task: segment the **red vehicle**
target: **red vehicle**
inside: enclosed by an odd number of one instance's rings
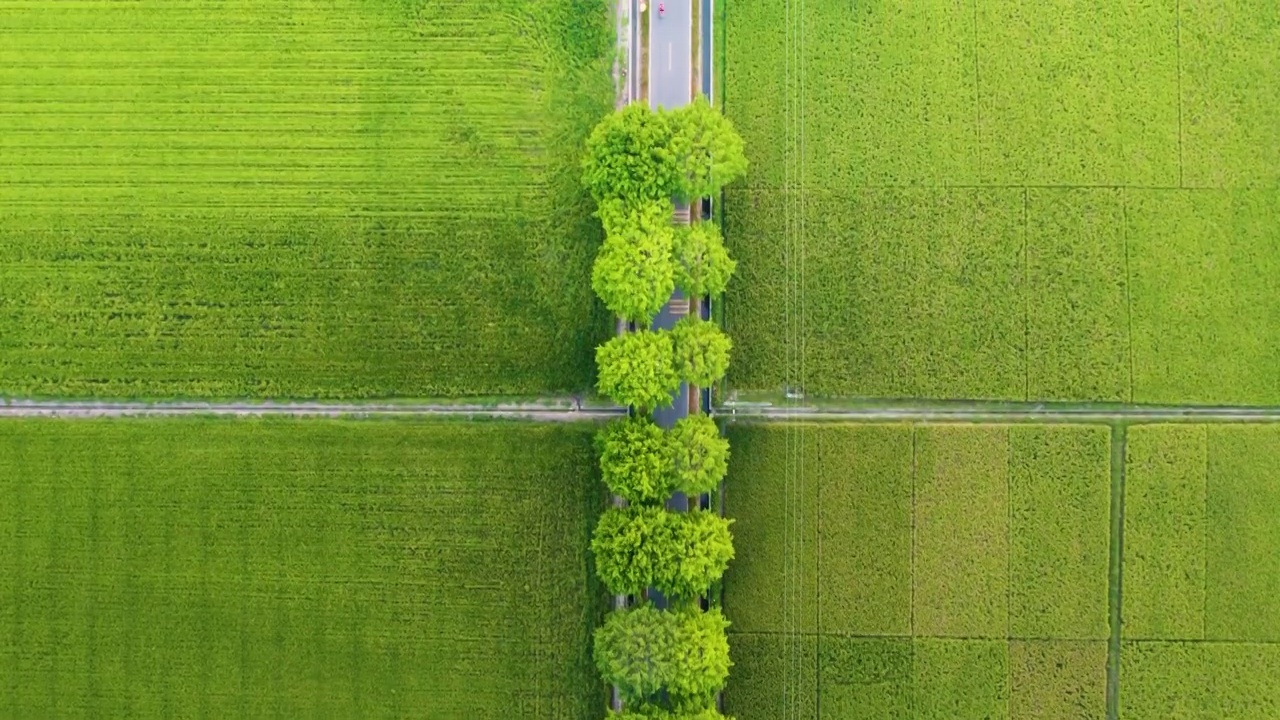
[[[660,17],[662,16],[665,10],[665,7],[664,3],[660,2],[658,8],[659,13]]]

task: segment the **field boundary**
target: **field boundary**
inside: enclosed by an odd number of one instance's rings
[[[1106,675],[1106,717],[1110,720],[1118,720],[1121,685],[1120,669],[1123,613],[1122,609],[1123,585],[1125,482],[1127,455],[1127,426],[1119,425],[1112,429],[1110,443],[1111,506],[1110,549],[1108,583],[1109,636]]]
[[[425,403],[421,404],[373,403],[273,402],[140,402],[25,400],[6,399],[0,402],[0,417],[52,417],[85,419],[111,417],[221,416],[364,417],[453,417],[467,419],[511,419],[541,422],[567,422],[612,419],[626,414],[626,409],[614,406],[585,406],[575,399],[549,398],[545,400],[518,403],[474,404]]]
[[[795,407],[776,406],[770,403],[727,402],[716,408],[716,414],[727,420],[780,422],[793,421],[830,421],[869,422],[902,421],[980,423],[1037,423],[1126,424],[1182,422],[1191,423],[1255,423],[1280,422],[1280,407],[1119,405],[1023,403],[992,403],[880,402],[837,407],[815,405]]]

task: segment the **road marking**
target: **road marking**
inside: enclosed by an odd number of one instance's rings
[[[673,68],[672,64],[673,52],[673,43],[669,43],[668,47],[669,51],[669,58],[668,69],[670,72]]]

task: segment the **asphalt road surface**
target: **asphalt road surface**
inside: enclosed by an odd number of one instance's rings
[[[650,106],[655,109],[659,107],[675,108],[688,104],[691,100],[691,66],[692,2],[699,0],[661,0],[666,10],[659,16],[657,0],[651,0],[648,11],[650,15],[649,90]]]

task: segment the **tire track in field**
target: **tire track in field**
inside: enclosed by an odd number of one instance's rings
[[[554,398],[517,403],[477,404],[422,403],[418,404],[394,403],[255,402],[247,401],[215,402],[149,402],[73,401],[6,399],[0,402],[0,417],[51,417],[85,419],[112,417],[222,416],[363,417],[450,417],[464,419],[506,419],[542,422],[602,421],[625,415],[627,409],[613,406],[585,406],[577,399]]]

